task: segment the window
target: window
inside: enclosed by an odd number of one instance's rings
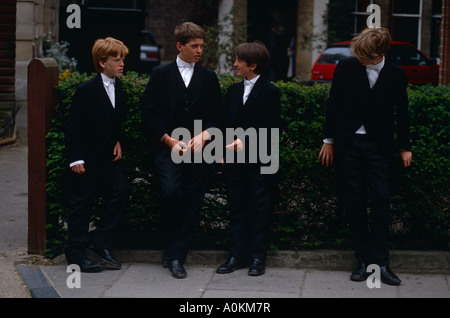
[[[408,42],[414,45],[419,49],[421,48],[422,10],[422,0],[392,0],[392,5],[391,9],[392,13],[392,22],[391,33],[393,40]]]
[[[355,3],[355,10],[352,14],[354,15],[354,25],[353,36],[355,36],[359,34],[367,25],[366,21],[368,16],[372,13],[366,12],[367,8],[370,4],[374,4],[374,0],[356,0]]]
[[[393,0],[392,3],[392,8],[393,13],[400,14],[407,14],[416,15],[420,13],[421,1],[422,0]]]

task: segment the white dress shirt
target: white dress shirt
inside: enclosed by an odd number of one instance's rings
[[[176,61],[177,65],[184,82],[187,88],[192,78],[194,70],[195,62],[189,63],[182,60],[177,56]]]
[[[113,106],[115,109],[115,85],[114,87],[115,82],[115,78],[112,78],[112,79],[101,73],[102,81],[106,91]]]
[[[188,87],[193,75],[195,64],[195,62],[189,63],[184,61],[177,56],[176,61],[179,71],[184,82],[186,87]],[[163,140],[168,134],[164,134],[160,139],[161,143]]]
[[[370,88],[373,88],[385,63],[385,59],[384,56],[382,60],[380,63],[376,64],[371,64],[366,66],[366,71],[368,78],[370,86]]]
[[[244,78],[244,88],[243,101],[244,106],[250,94],[252,89],[253,89],[254,85],[257,81],[259,79],[260,75],[257,75],[257,76],[250,80],[248,80]]]
[[[376,82],[383,67],[384,67],[385,62],[385,58],[384,56],[382,60],[380,63],[376,64],[370,64],[366,66],[366,71],[369,82],[370,88],[372,89]],[[366,134],[366,130],[363,124],[355,133],[356,134]],[[327,138],[323,140],[323,142],[329,144],[333,144],[333,138]]]

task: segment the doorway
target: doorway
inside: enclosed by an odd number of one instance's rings
[[[295,76],[295,50],[295,40],[297,21],[297,0],[248,0],[248,12],[247,16],[248,26],[247,32],[248,41],[260,40],[265,43],[271,56],[271,67],[269,73],[269,81],[285,80]]]

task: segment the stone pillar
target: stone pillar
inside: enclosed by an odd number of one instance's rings
[[[235,7],[234,18],[233,28],[234,34],[234,41],[237,43],[241,43],[247,41],[247,27],[248,23],[247,20],[248,4],[248,0],[234,0],[234,9]]]
[[[313,63],[311,54],[312,46],[311,38],[313,33],[314,0],[298,0],[297,24],[296,47],[296,78],[301,81],[305,81],[309,79],[311,67],[312,63]]]
[[[326,42],[324,40],[326,37],[327,25],[325,25],[323,17],[327,12],[329,0],[298,0],[297,19],[296,47],[295,58],[295,77],[300,81],[306,81],[310,79],[310,74],[312,66],[320,52],[326,46]]]
[[[219,61],[217,67],[217,73],[222,74],[233,74],[233,63],[231,62],[229,57],[236,44],[244,42],[247,40],[247,34],[246,30],[247,22],[247,0],[220,0],[218,8],[218,20],[223,32],[219,37],[219,43],[222,47],[227,46],[227,48],[220,53]]]
[[[327,13],[327,11],[329,0],[315,0],[314,3],[313,28],[313,37],[311,63],[311,69],[313,64],[322,50],[326,47],[326,37],[328,26],[324,24],[324,20],[323,16]]]
[[[58,16],[59,0],[17,0],[16,31],[16,100],[21,101],[26,100],[27,96],[27,68],[28,64],[33,58],[42,57],[43,52],[42,47],[42,40],[44,35],[50,35],[53,41],[58,41],[59,18]]]
[[[233,33],[234,25],[233,26],[234,16],[233,18],[234,11],[233,13],[234,0],[219,0],[218,11],[218,22],[222,32],[219,35],[219,51],[220,47],[229,46],[231,43],[231,51],[232,49],[232,39],[230,35]],[[219,61],[217,67],[217,73],[222,74],[231,74],[233,69],[229,62],[227,60],[227,52],[220,51]]]

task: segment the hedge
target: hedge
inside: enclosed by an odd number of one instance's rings
[[[334,168],[327,168],[321,165],[318,159],[318,153],[322,144],[322,129],[330,84],[308,86],[292,81],[275,83],[282,93],[282,125],[280,151],[279,190],[278,201],[273,211],[270,232],[272,250],[294,250],[318,248],[341,249],[351,249],[345,214],[338,201]],[[401,168],[399,159],[395,169],[396,185],[392,200],[391,227],[391,249],[449,249],[449,186],[449,126],[450,86],[426,86],[408,87],[413,145],[413,165],[407,169]],[[132,184],[130,204],[122,223],[116,242],[116,248],[141,249],[161,249],[158,198],[158,181],[154,175],[149,157],[151,148],[144,133],[140,107],[142,97],[148,77],[130,71],[122,77],[129,110],[124,126],[125,136],[123,144],[126,171]],[[64,173],[67,163],[64,157],[64,124],[76,86],[94,76],[75,73],[61,81],[58,87],[59,101],[47,140],[48,158],[47,162],[48,176],[47,191],[48,213],[47,236],[47,257],[53,257],[62,252],[62,245],[66,235],[65,221],[67,212],[64,193]],[[228,212],[222,174],[218,173],[212,178],[192,244],[192,249],[227,249],[228,225]],[[238,80],[232,76],[219,77],[223,95],[230,84]],[[93,224],[102,205],[101,192],[94,206]]]

